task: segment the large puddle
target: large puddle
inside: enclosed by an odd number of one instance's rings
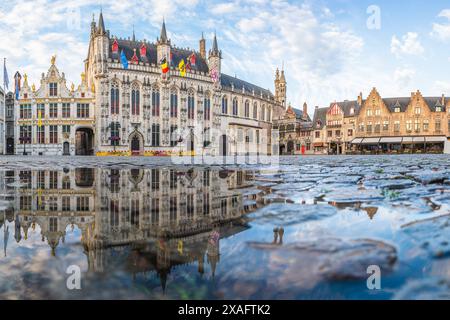
[[[3,157],[0,161],[0,299],[322,299],[450,299],[450,156],[423,156],[287,157],[278,166],[175,166],[166,158],[43,158]],[[367,287],[368,266],[378,266],[381,272],[381,288],[372,290]],[[69,290],[67,281],[74,266],[81,271],[81,289]]]

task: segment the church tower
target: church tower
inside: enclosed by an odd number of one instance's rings
[[[279,69],[276,70],[275,81],[275,100],[280,103],[283,107],[286,107],[286,81],[284,71],[284,67],[281,72],[281,75]]]

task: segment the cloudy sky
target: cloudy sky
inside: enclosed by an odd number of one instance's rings
[[[383,96],[407,96],[418,88],[426,95],[450,94],[450,5],[448,1],[398,0],[394,1],[336,0],[292,1],[282,0],[147,0],[96,1],[92,0],[8,0],[3,0],[0,9],[0,57],[6,57],[10,77],[18,70],[29,75],[30,83],[39,83],[40,74],[48,69],[51,55],[56,53],[58,66],[70,82],[78,83],[87,51],[90,23],[93,13],[97,19],[102,6],[106,25],[112,34],[121,37],[131,36],[134,25],[137,38],[154,41],[159,34],[162,17],[166,19],[169,37],[174,45],[198,49],[198,41],[203,30],[209,48],[213,34],[217,32],[219,46],[223,53],[223,71],[272,90],[274,71],[284,63],[288,84],[288,101],[298,108],[305,100],[311,106],[324,106],[335,100],[354,99],[361,90],[366,97],[372,87],[377,87]]]

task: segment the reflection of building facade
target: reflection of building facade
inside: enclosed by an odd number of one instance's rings
[[[284,76],[277,71],[275,84],[276,94],[244,81],[221,73],[221,63],[222,55],[215,36],[212,47],[207,56],[205,40],[202,36],[198,51],[179,48],[172,45],[163,22],[161,33],[156,43],[136,40],[134,33],[131,39],[121,39],[111,36],[106,29],[102,13],[97,24],[92,22],[88,55],[85,63],[88,85],[96,88],[95,100],[96,110],[95,151],[99,154],[125,154],[140,155],[167,154],[183,152],[193,153],[200,148],[205,155],[231,155],[237,153],[270,153],[271,134],[271,119],[281,114],[284,109],[286,94],[286,82]],[[181,75],[178,66],[182,60],[188,67],[185,77]],[[168,63],[168,73],[163,73],[161,67],[163,61]],[[125,59],[129,63],[127,67],[122,64]]]
[[[14,188],[13,215],[8,217],[8,221],[14,221],[15,229],[11,230],[17,242],[26,241],[30,230],[40,229],[42,240],[48,242],[53,255],[57,255],[57,246],[64,242],[67,230],[76,226],[81,230],[81,239],[91,271],[102,272],[115,265],[113,260],[120,256],[125,259],[126,269],[131,272],[156,271],[163,282],[173,266],[196,262],[201,274],[208,263],[213,273],[219,260],[219,243],[221,239],[246,229],[243,215],[256,209],[262,202],[262,194],[266,191],[244,193],[243,189],[252,187],[253,174],[249,172],[206,169],[172,170],[156,168],[152,169],[81,169],[57,171],[43,170],[7,171],[10,180],[18,182]],[[247,205],[245,200],[253,200],[253,204]]]
[[[16,141],[15,154],[46,155],[87,155],[93,153],[92,139],[94,127],[94,114],[93,93],[87,85],[83,74],[81,84],[77,89],[73,84],[68,90],[64,73],[60,74],[55,64],[54,56],[46,76],[43,72],[38,90],[34,85],[29,86],[27,76],[24,74],[24,82],[20,92],[19,101],[16,102],[16,130],[15,135]]]
[[[364,101],[361,93],[355,101],[333,102],[326,108],[320,108],[316,107],[311,128],[313,154],[390,153],[440,153],[445,152],[450,154],[450,144],[448,140],[450,136],[450,99],[444,96],[440,97],[423,97],[419,91],[412,93],[411,97],[401,98],[381,98],[375,87]],[[291,131],[286,133],[291,141],[291,151],[295,140],[301,137],[299,133],[293,134],[293,124],[290,125]],[[290,113],[286,112],[285,119],[289,117]]]

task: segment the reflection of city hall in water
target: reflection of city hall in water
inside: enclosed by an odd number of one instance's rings
[[[205,262],[209,263],[213,272],[219,260],[219,240],[246,229],[246,223],[241,219],[243,215],[256,209],[262,202],[263,189],[243,196],[239,189],[252,186],[253,172],[201,169],[180,170],[164,169],[80,169],[60,171],[6,171],[6,184],[19,180],[20,185],[6,187],[7,193],[14,198],[12,207],[6,210],[6,219],[15,224],[14,237],[17,242],[26,241],[30,231],[39,226],[43,242],[48,242],[53,255],[57,255],[57,245],[64,245],[66,231],[78,227],[81,231],[81,240],[87,256],[90,271],[105,272],[113,261],[112,250],[121,250],[129,264],[131,274],[143,271],[156,271],[164,282],[172,266],[194,262],[198,263],[199,272],[203,272]]]
[[[89,45],[80,87],[67,89],[64,73],[60,74],[55,65],[55,56],[46,75],[42,75],[40,88],[30,87],[26,78],[17,103],[19,111],[16,117],[16,154],[73,155],[129,155],[192,154],[199,155],[272,154],[272,144],[277,143],[271,136],[272,119],[284,114],[286,95],[286,83],[284,71],[276,73],[275,93],[234,77],[222,73],[222,55],[215,35],[210,50],[206,52],[206,42],[202,35],[198,50],[179,48],[172,45],[163,22],[160,35],[155,43],[134,38],[122,39],[112,36],[106,28],[102,13],[97,23],[92,22]],[[186,65],[186,75],[180,74],[179,65],[182,60]],[[164,59],[168,64],[168,71],[164,74],[162,67]],[[40,109],[43,123],[38,125]]]

